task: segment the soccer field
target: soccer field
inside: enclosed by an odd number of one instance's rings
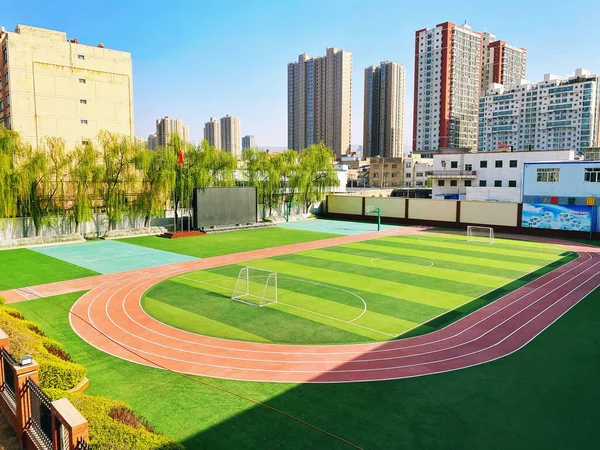
[[[472,303],[481,306],[515,288],[515,281],[530,273],[529,278],[556,266],[573,256],[563,249],[546,244],[500,239],[491,245],[485,241],[468,243],[464,236],[441,234],[391,237],[248,262],[248,266],[277,272],[277,302],[260,308],[230,300],[242,264],[184,274],[167,280],[150,289],[143,298],[142,304],[147,313],[163,322],[181,329],[222,338],[259,342],[313,344],[359,343],[394,339],[415,330],[434,319],[459,318],[462,313],[456,309]]]

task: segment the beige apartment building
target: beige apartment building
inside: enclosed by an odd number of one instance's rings
[[[305,53],[299,56],[298,62],[288,63],[288,148],[296,150],[301,150],[313,144],[322,142],[333,149],[337,158],[349,154],[351,147],[351,108],[352,86],[352,52],[329,47],[326,52],[326,56],[311,58]]]
[[[401,188],[399,187],[421,188],[426,187],[429,174],[433,165],[433,160],[430,158],[421,158],[418,154],[411,157],[370,158],[370,183],[371,187],[387,188]]]
[[[19,132],[23,140],[36,147],[43,145],[45,138],[54,137],[62,138],[70,148],[87,141],[95,142],[100,131],[105,130],[134,138],[132,64],[131,53],[104,48],[102,43],[95,46],[80,44],[77,39],[67,39],[67,33],[22,25],[17,25],[13,33],[0,29],[0,48],[2,52],[0,60],[0,124]]]
[[[220,119],[221,139],[221,149],[230,153],[238,159],[241,159],[242,155],[241,125],[240,118],[229,114]]]
[[[405,69],[403,65],[389,61],[384,61],[378,66],[371,66],[365,69],[363,152],[363,157],[401,157],[404,152],[404,105]]]
[[[492,84],[501,84],[508,88],[516,87],[521,81],[526,78],[526,68],[527,52],[525,48],[520,48],[510,45],[503,41],[497,39],[496,36],[487,32],[482,32],[482,44],[483,50],[480,93],[483,97]]]
[[[209,144],[217,149],[221,149],[222,142],[221,133],[221,124],[219,120],[215,117],[211,117],[209,122],[206,122],[204,128],[204,139],[207,140]]]
[[[158,146],[165,147],[168,145],[171,135],[176,132],[185,143],[189,143],[189,126],[185,125],[183,121],[179,119],[166,116],[163,118],[156,120],[156,142]]]

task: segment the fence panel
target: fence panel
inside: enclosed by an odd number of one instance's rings
[[[52,423],[51,400],[39,387],[37,384],[28,378],[27,385],[30,393],[31,411],[31,416],[30,427],[31,433],[45,449],[52,450]]]
[[[362,215],[362,197],[346,196],[339,196],[329,195],[328,198],[328,213],[346,214],[357,215]]]
[[[2,390],[4,393],[8,404],[12,411],[16,413],[16,399],[14,390],[15,382],[13,367],[16,363],[14,359],[6,349],[2,348],[0,351],[2,361],[4,377],[4,381],[2,386]]]
[[[516,227],[518,215],[518,203],[491,202],[471,201],[462,201],[460,207],[460,220],[462,223],[481,224],[491,226],[507,226]]]
[[[416,199],[409,199],[409,218],[414,219],[449,222],[456,222],[456,201],[450,200],[417,199]]]

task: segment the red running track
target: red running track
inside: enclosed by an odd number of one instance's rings
[[[241,380],[273,382],[351,382],[385,380],[427,375],[464,368],[488,362],[510,354],[524,346],[600,285],[600,254],[593,247],[569,246],[570,250],[579,252],[578,258],[441,330],[417,337],[381,343],[319,346],[266,344],[228,340],[200,335],[173,328],[150,317],[141,308],[140,301],[144,292],[161,280],[199,268],[211,267],[206,259],[120,274],[92,289],[73,305],[70,317],[72,327],[81,338],[105,352],[136,363],[194,375]],[[214,259],[215,265],[221,260],[231,263],[239,261],[235,254]],[[266,249],[258,253],[281,253],[276,249]],[[309,248],[318,243],[301,244]]]

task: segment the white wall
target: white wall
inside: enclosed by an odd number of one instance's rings
[[[521,200],[521,192],[520,188],[511,188],[505,187],[501,188],[473,187],[468,187],[466,190],[466,195],[465,199],[468,201],[481,201],[504,202],[512,202],[519,203]]]
[[[600,197],[600,182],[588,182],[584,181],[585,168],[595,168],[600,169],[600,161],[577,161],[575,162],[552,163],[526,164],[524,173],[523,195],[588,197]],[[559,168],[559,182],[537,182],[537,170],[541,168]]]

